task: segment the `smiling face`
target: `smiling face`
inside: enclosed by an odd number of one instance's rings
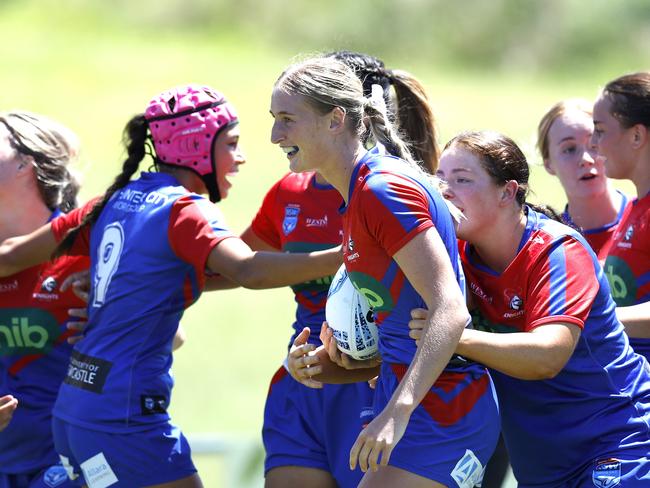
[[[632,128],[628,129],[624,128],[611,112],[611,100],[602,93],[595,103],[593,112],[594,132],[591,141],[599,155],[603,157],[606,173],[608,177],[619,179],[628,179],[634,174],[634,166],[631,148]]]
[[[245,157],[239,145],[239,140],[240,134],[239,125],[236,125],[224,130],[218,135],[213,147],[213,159],[215,162],[217,183],[220,195],[222,199],[226,198],[229,190],[232,185],[229,179],[235,176],[239,170],[239,166],[245,163]]]
[[[271,134],[271,142],[278,145],[285,153],[289,161],[289,165],[292,172],[300,172],[317,170],[318,163],[327,156],[327,148],[325,138],[330,119],[329,114],[321,115],[309,104],[304,96],[296,94],[289,94],[275,87],[272,95],[270,112],[274,119]]]
[[[547,141],[548,147],[548,158],[544,160],[544,165],[548,172],[558,177],[566,193],[569,198],[586,198],[603,194],[607,191],[604,165],[602,157],[597,157],[594,148],[591,144],[593,129],[592,116],[580,110],[573,109],[565,112],[556,118],[549,128]]]
[[[483,167],[478,156],[474,153],[461,145],[452,145],[442,153],[437,174],[446,184],[443,195],[462,211],[465,217],[460,223],[457,230],[458,237],[467,241],[472,242],[483,234],[483,230],[494,225],[494,212],[499,204],[502,188],[494,182],[492,178]]]

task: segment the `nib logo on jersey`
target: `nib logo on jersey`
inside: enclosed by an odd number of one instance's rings
[[[0,356],[21,355],[47,353],[59,337],[61,332],[58,324],[54,316],[43,310],[27,308],[21,309],[0,309]]]

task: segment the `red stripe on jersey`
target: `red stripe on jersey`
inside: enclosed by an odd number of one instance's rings
[[[427,412],[435,422],[442,426],[450,426],[455,424],[470,412],[479,399],[485,394],[489,385],[489,377],[487,373],[475,380],[471,380],[459,393],[449,400],[445,400],[434,391],[429,390],[420,404]],[[443,372],[432,386],[447,393],[452,392],[460,384],[468,381],[470,375],[465,373]],[[402,380],[409,366],[401,364],[391,364],[391,368],[398,379]]]
[[[281,366],[276,372],[272,378],[269,387],[268,391],[267,396],[269,396],[272,390],[273,386],[283,379],[284,377],[288,375],[288,372],[284,366]]]

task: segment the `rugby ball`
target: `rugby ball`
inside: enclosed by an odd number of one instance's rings
[[[378,333],[374,318],[374,314],[365,297],[355,288],[350,279],[344,265],[337,271],[329,288],[325,311],[327,323],[332,330],[339,350],[358,360],[370,359],[376,355],[378,350]]]

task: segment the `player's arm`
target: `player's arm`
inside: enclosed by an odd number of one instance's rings
[[[334,274],[342,262],[340,247],[326,250],[307,253],[286,253],[262,251],[252,251],[246,243],[238,238],[228,238],[222,240],[213,248],[208,257],[207,265],[212,272],[222,274],[227,278],[247,288],[258,289],[280,287],[311,280]]]
[[[417,407],[447,364],[453,354],[469,316],[463,295],[458,285],[445,247],[435,227],[431,227],[417,235],[395,253],[393,257],[411,284],[424,300],[428,310],[421,339],[412,362],[383,411],[361,432],[350,453],[350,465],[353,469],[358,461],[362,470],[376,469],[378,464],[387,465],[392,450],[403,435],[413,410]]]
[[[256,234],[251,225],[241,234],[240,239],[244,241],[253,251],[280,251],[280,250],[270,245]],[[204,291],[213,291],[237,288],[241,285],[229,279],[222,275],[218,274],[219,275],[207,276]]]
[[[26,235],[9,238],[0,243],[0,276],[5,277],[49,260],[58,245],[54,234],[51,228],[51,223],[48,223],[31,233]]]
[[[650,338],[650,302],[646,302],[640,304],[629,306],[616,308],[616,314],[619,320],[623,323],[626,332],[629,337],[642,338]]]

